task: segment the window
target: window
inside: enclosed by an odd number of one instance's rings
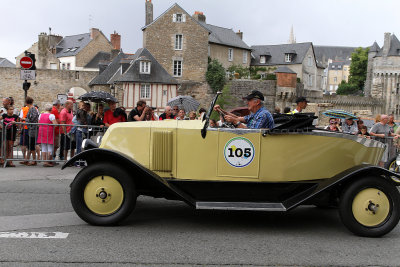
[[[342,68],[341,67],[341,65],[338,65],[338,69]]]
[[[167,90],[163,90],[163,96],[167,96]]]
[[[70,70],[70,63],[67,63],[66,68],[68,70]]]
[[[181,14],[177,13],[179,14],[173,14],[173,22],[185,22],[186,20],[186,14]]]
[[[140,99],[150,99],[151,97],[151,89],[150,84],[141,84],[140,95]]]
[[[334,83],[337,83],[337,77],[334,77]]]
[[[247,62],[247,51],[243,51],[243,63],[246,64]]]
[[[285,53],[285,62],[292,62],[292,54],[287,53],[286,55]]]
[[[347,81],[346,80],[347,76],[345,74],[343,77],[343,80]]]
[[[233,61],[233,50],[234,49],[230,48],[228,50],[228,59],[229,61]]]
[[[347,67],[344,67],[344,71],[347,71]]]
[[[261,79],[265,79],[266,78],[266,74],[265,73],[261,73],[260,76]]]
[[[64,64],[63,62],[61,66],[62,70],[65,70],[66,68],[65,62]]]
[[[75,79],[78,80],[79,78],[79,71],[76,71],[75,74]]]
[[[332,69],[335,69],[335,65],[332,65]]]
[[[57,69],[57,64],[55,63],[50,63],[50,69]]]
[[[175,50],[182,50],[182,42],[183,38],[182,34],[178,34],[176,35],[175,36]]]
[[[181,77],[182,75],[182,61],[180,60],[174,60],[173,63],[173,73],[175,77]]]
[[[266,56],[265,55],[261,55],[260,58],[260,63],[262,64],[266,63]]]
[[[310,73],[308,76],[308,86],[312,86],[313,82],[312,84],[312,76]]]
[[[312,62],[312,57],[310,56],[308,56],[308,66],[312,66],[313,65]]]
[[[143,74],[150,74],[150,66],[151,62],[149,61],[140,61],[140,73]]]

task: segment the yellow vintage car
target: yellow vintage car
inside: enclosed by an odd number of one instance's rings
[[[65,164],[63,168],[79,160],[85,160],[87,165],[77,175],[71,185],[71,199],[73,208],[82,219],[92,225],[112,225],[121,222],[134,210],[137,197],[143,195],[183,201],[195,209],[269,211],[289,211],[300,205],[337,206],[343,224],[351,231],[360,236],[377,237],[387,234],[398,224],[400,213],[399,175],[377,166],[384,150],[384,143],[351,135],[320,130],[312,126],[313,116],[305,114],[285,115],[275,120],[275,129],[237,129],[229,127],[209,128],[207,124],[218,94],[213,101],[203,121],[197,120],[193,121],[175,120],[120,123],[112,125],[105,134],[98,148],[87,139],[86,145],[89,149],[77,155]]]

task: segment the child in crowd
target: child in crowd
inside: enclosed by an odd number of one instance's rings
[[[14,114],[14,107],[10,105],[7,109],[7,113],[2,115],[3,121],[3,131],[5,131],[6,139],[6,154],[7,158],[13,158],[13,146],[16,139],[17,127],[15,123],[20,121],[18,115]],[[7,167],[15,167],[15,166],[12,161],[8,161],[7,163]]]

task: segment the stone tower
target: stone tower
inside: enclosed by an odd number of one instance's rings
[[[146,0],[145,5],[145,25],[147,25],[153,22],[153,5],[151,1],[152,0]]]
[[[373,60],[375,56],[376,56],[380,49],[380,48],[376,41],[375,41],[371,47],[370,48],[368,54],[367,73],[364,91],[365,96],[369,97],[370,96],[371,96],[372,81],[373,75]]]

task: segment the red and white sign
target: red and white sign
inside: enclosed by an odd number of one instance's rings
[[[31,58],[26,56],[22,57],[20,60],[20,64],[23,69],[28,69],[32,67],[33,66],[33,62]]]

